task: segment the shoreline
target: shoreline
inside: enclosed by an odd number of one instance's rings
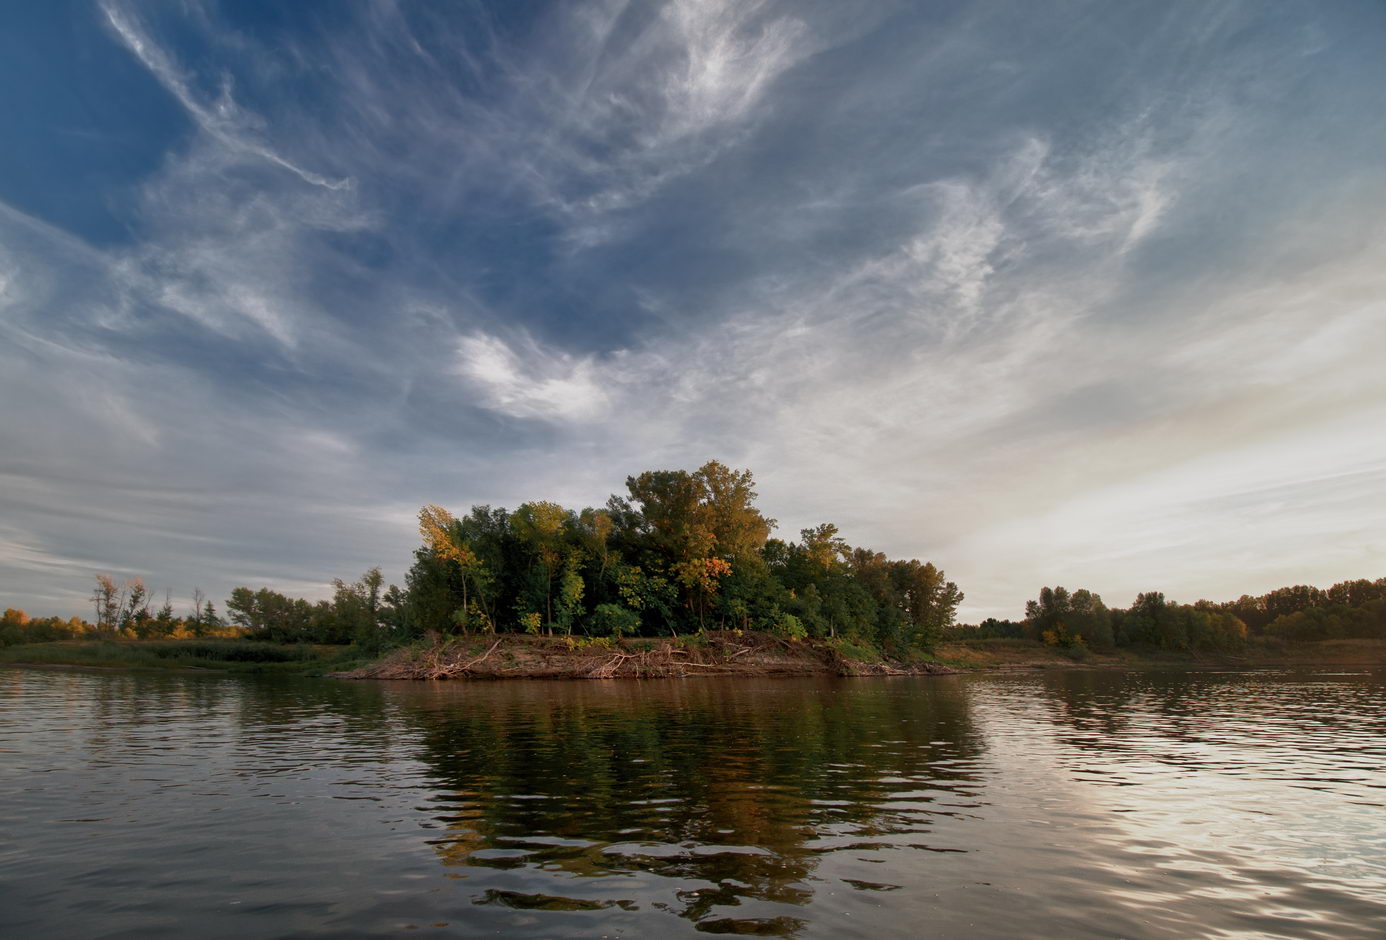
[[[374,663],[349,671],[327,674],[332,678],[394,680],[605,679],[618,678],[685,678],[697,676],[749,677],[941,675],[960,671],[931,659],[895,662],[851,657],[852,648],[822,640],[794,640],[763,634],[720,631],[685,637],[579,640],[574,638],[509,634],[444,638],[427,645],[400,648]]]
[[[966,641],[940,644],[935,651],[940,660],[965,671],[1019,671],[1057,668],[1130,669],[1245,669],[1312,668],[1346,666],[1370,668],[1386,666],[1386,639],[1338,639],[1272,644],[1253,642],[1238,651],[1184,651],[1126,648],[1074,657],[1057,648],[1026,640]]]
[[[1254,645],[1240,651],[1219,653],[1125,649],[1077,658],[1061,650],[1031,641],[970,641],[940,644],[928,655],[906,661],[854,658],[851,646],[820,639],[791,640],[771,635],[716,632],[693,637],[571,643],[564,638],[507,634],[497,636],[440,638],[435,644],[402,648],[375,662],[353,670],[327,674],[333,678],[391,680],[444,680],[561,679],[816,676],[865,677],[1038,671],[1052,669],[1106,670],[1119,669],[1282,669],[1335,667],[1386,668],[1386,640],[1335,640],[1283,645],[1275,649]]]
[[[105,673],[147,672],[166,674],[200,674],[223,675],[233,674],[231,669],[216,667],[198,667],[178,666],[172,667],[141,665],[110,665],[91,663],[62,663],[0,660],[0,667],[17,667],[42,670]]]
[[[885,660],[845,642],[819,639],[792,640],[774,635],[720,631],[692,636],[610,640],[509,634],[442,637],[396,649],[369,663],[343,656],[285,663],[155,661],[137,655],[113,661],[108,644],[68,642],[14,650],[25,658],[8,659],[0,653],[0,666],[100,673],[142,671],[168,673],[224,675],[277,673],[323,678],[417,681],[438,680],[566,679],[732,677],[877,677],[1055,670],[1150,670],[1386,668],[1386,640],[1334,640],[1279,644],[1253,643],[1241,651],[1201,652],[1122,649],[1103,653],[1074,654],[1027,640],[974,640],[947,642],[907,660]],[[121,645],[138,650],[137,641]]]

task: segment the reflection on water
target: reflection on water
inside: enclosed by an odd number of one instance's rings
[[[0,670],[0,897],[0,933],[60,931],[65,935],[361,935],[421,931],[546,936],[730,933],[790,936],[937,934],[1186,935],[1190,934],[1379,935],[1386,926],[1386,690],[1382,674],[1072,672],[923,679],[397,684],[8,670]]]
[[[442,830],[431,842],[445,865],[524,872],[527,885],[544,872],[539,890],[492,889],[478,902],[547,910],[599,906],[637,910],[641,904],[688,919],[704,930],[782,934],[801,926],[820,856],[848,849],[863,856],[927,842],[933,820],[976,805],[976,736],[968,726],[965,699],[912,685],[904,695],[886,686],[848,691],[841,683],[746,683],[717,681],[624,684],[520,683],[499,687],[432,686],[402,693],[442,789],[432,798]],[[573,897],[574,885],[595,894]]]

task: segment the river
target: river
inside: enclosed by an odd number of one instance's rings
[[[17,937],[501,935],[666,938],[716,932],[781,936],[1379,936],[1386,932],[1386,674],[1379,670],[1210,672],[1074,670],[929,678],[403,683],[0,668],[0,936]]]

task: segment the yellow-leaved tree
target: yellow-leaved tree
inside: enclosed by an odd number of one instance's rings
[[[461,568],[463,595],[459,624],[466,633],[470,609],[468,597],[469,583],[477,580],[483,573],[481,563],[476,553],[467,545],[457,521],[451,513],[441,507],[430,504],[422,507],[419,513],[419,532],[426,544],[438,559],[455,562]]]

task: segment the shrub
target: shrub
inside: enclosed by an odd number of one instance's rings
[[[802,622],[797,616],[786,612],[781,614],[774,625],[774,633],[794,639],[804,639],[807,635],[807,631]]]
[[[289,645],[239,640],[183,640],[163,642],[153,641],[140,644],[137,649],[148,652],[161,659],[191,659],[214,660],[226,662],[266,663],[303,661],[316,658],[312,648],[305,645]]]
[[[597,606],[590,618],[592,632],[600,636],[608,636],[616,638],[636,632],[640,625],[639,615],[629,608],[614,604],[604,603]]]
[[[872,661],[880,659],[880,653],[868,644],[861,644],[844,638],[840,638],[830,644],[837,650],[839,654],[846,658],[863,661]]]

